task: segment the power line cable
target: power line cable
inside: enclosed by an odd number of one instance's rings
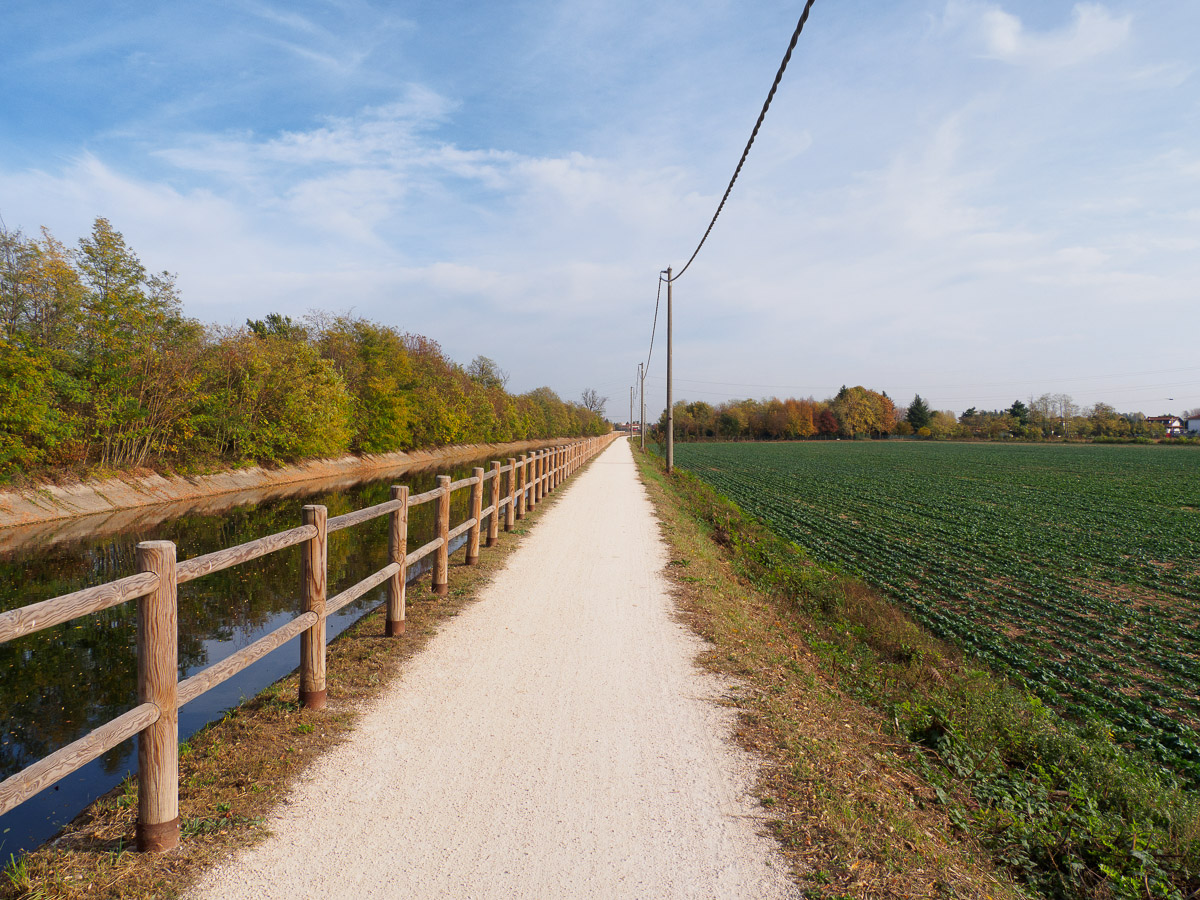
[[[663,276],[663,272],[659,272],[656,300],[656,304],[649,350],[645,370],[643,371],[648,372],[653,349],[658,314],[661,296],[662,285],[664,281]]]
[[[807,0],[804,8],[769,92],[731,179],[709,225],[695,250],[683,268],[670,279],[675,282],[681,277],[697,256],[712,230],[728,199],[767,113],[813,5],[814,0]]]
[[[1063,376],[1045,375],[1030,379],[989,382],[970,382],[971,387],[986,388],[1010,388],[1016,390],[1025,390],[1029,385],[1037,386],[1049,383],[1070,386],[1086,381],[1106,380],[1168,374],[1199,372],[1200,366],[1183,367],[1135,372]],[[697,384],[809,391],[830,389],[826,387],[814,387],[795,384],[747,383],[692,379],[675,379],[688,384]],[[925,390],[938,389],[940,385],[934,381],[933,386],[919,374],[907,376],[911,379],[921,379],[926,386]],[[1104,390],[1109,389],[1101,386],[1094,388],[1075,387],[1078,390]],[[1194,382],[1173,382],[1165,386],[1187,385]],[[963,379],[957,379],[954,383],[957,388]],[[658,376],[651,376],[655,380],[663,380]],[[1125,391],[1129,388],[1118,388]]]
[[[1093,393],[1101,392],[1107,397],[1117,394],[1133,394],[1200,386],[1200,382],[1193,381],[1137,385],[1122,387],[1085,389]],[[938,396],[934,402],[939,403],[965,402],[978,403],[1006,401],[1013,396],[1012,392],[1000,393],[982,392],[968,396]],[[749,399],[745,393],[732,393],[711,388],[689,387],[688,391],[692,394],[740,399]],[[793,387],[775,385],[770,387],[814,393],[814,388]],[[649,376],[647,380],[660,384],[665,380],[660,376]],[[737,383],[699,382],[705,384],[715,384],[721,386],[737,386]],[[816,392],[834,392],[834,387],[816,389]],[[907,394],[907,388],[896,393]],[[697,384],[693,380],[686,384]]]

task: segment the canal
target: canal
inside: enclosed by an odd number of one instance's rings
[[[324,504],[331,517],[387,501],[391,484],[407,484],[413,494],[434,488],[438,473],[467,478],[474,466],[489,466],[488,459],[374,475],[371,480],[348,484],[346,479],[287,486],[273,491],[212,498],[194,504],[146,509],[97,521],[91,534],[83,534],[87,519],[52,528],[0,530],[0,611],[16,608],[135,573],[135,545],[142,540],[174,540],[180,561],[298,526],[304,504]],[[127,603],[0,646],[0,781],[136,705],[135,603]],[[181,679],[226,658],[300,612],[300,546],[184,584],[179,587],[179,675]],[[0,862],[44,842],[89,804],[137,768],[135,744],[131,739],[0,817]],[[298,637],[180,710],[180,740],[298,667]],[[386,566],[388,516],[328,536],[329,596]],[[385,599],[382,586],[328,618],[330,640]],[[434,502],[410,510],[409,550],[434,538]],[[454,494],[451,523],[467,518],[468,490]],[[411,581],[427,571],[428,558],[408,574]]]

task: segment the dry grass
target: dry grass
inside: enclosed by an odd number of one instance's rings
[[[327,663],[328,706],[322,711],[304,710],[297,703],[298,676],[294,673],[231,711],[181,746],[180,813],[183,839],[177,849],[159,855],[133,852],[137,799],[136,781],[128,781],[95,802],[48,844],[10,863],[0,879],[0,899],[94,900],[98,898],[157,898],[178,896],[200,872],[239,849],[267,837],[266,817],[312,760],[351,735],[359,710],[402,672],[406,661],[424,647],[442,623],[474,600],[520,542],[520,538],[561,495],[549,495],[508,534],[501,531],[497,545],[482,551],[479,565],[469,568],[462,563],[462,550],[451,562],[449,595],[441,599],[429,592],[427,579],[408,588],[406,633],[399,639],[383,637],[384,615],[382,607],[368,614],[329,645]]]
[[[987,855],[957,830],[935,798],[933,789],[914,774],[909,758],[916,750],[890,733],[880,714],[844,694],[828,676],[811,639],[814,625],[795,605],[755,590],[736,574],[720,527],[711,530],[693,518],[653,464],[642,458],[643,479],[662,520],[662,531],[674,559],[669,569],[686,622],[712,645],[701,661],[706,667],[735,679],[742,687],[737,702],[743,714],[737,735],[742,745],[767,760],[758,788],[761,801],[776,818],[774,830],[808,897],[867,898],[1014,898],[1026,895],[987,861]],[[876,603],[863,586],[844,584],[846,605],[872,606],[872,614],[896,616],[892,633],[902,636],[911,624],[886,604]],[[908,651],[898,639],[897,653]],[[936,669],[924,677],[939,678]]]

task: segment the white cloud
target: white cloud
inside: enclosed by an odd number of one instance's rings
[[[1043,68],[1058,68],[1072,66],[1111,52],[1126,43],[1131,32],[1132,16],[1116,16],[1100,3],[1078,3],[1073,7],[1071,22],[1057,29],[1038,33],[1028,29],[1020,18],[996,4],[976,2],[972,0],[950,0],[943,20],[951,29],[958,28],[964,29],[983,56],[1016,65]]]
[[[179,146],[157,150],[154,154],[180,168],[238,176],[267,171],[278,172],[280,164],[298,168],[316,166],[354,166],[407,163],[419,160],[417,150],[423,133],[430,131],[453,110],[454,105],[438,94],[420,85],[409,85],[403,98],[393,103],[364,109],[352,117],[330,117],[318,127],[305,131],[287,131],[275,136],[239,135],[196,135]]]
[[[1190,186],[1200,174],[1191,119],[1176,111],[1196,108],[1189,67],[1163,62],[1180,52],[1142,44],[1153,22],[1129,20],[1100,5],[1063,6],[1059,22],[1024,14],[1036,0],[960,1],[915,53],[905,34],[864,33],[855,15],[831,7],[831,30],[815,17],[729,203],[697,262],[675,291],[677,375],[682,379],[811,386],[863,383],[908,397],[916,390],[941,406],[972,390],[945,373],[969,370],[982,380],[1033,379],[1153,345],[1155,333],[1186,327],[1199,271]],[[551,59],[530,57],[519,84],[486,89],[443,75],[435,90],[403,81],[281,117],[274,127],[247,116],[192,134],[134,124],[91,141],[92,154],[38,172],[0,171],[0,197],[8,223],[32,230],[44,220],[68,244],[87,231],[94,214],[110,217],[149,267],[179,269],[186,310],[204,321],[235,322],[270,312],[347,311],[435,338],[458,360],[484,353],[511,371],[518,391],[547,382],[568,396],[589,385],[617,395],[647,350],[657,269],[686,261],[714,211],[766,85],[726,97],[733,70],[709,78],[702,65],[659,71],[660,57],[628,55],[630,77],[607,85],[608,46],[577,48],[565,26]],[[325,52],[320,15],[281,23],[290,38]],[[711,38],[739,65],[761,62],[767,30],[743,44]],[[1107,55],[1118,63],[1065,77],[1060,68]],[[540,85],[561,72],[574,89],[564,100]],[[761,395],[772,388],[716,386],[713,394]],[[654,371],[660,367],[665,309],[660,316]],[[620,39],[623,16],[600,22]],[[571,71],[579,51],[591,54],[583,70]]]
[[[1107,254],[1095,247],[1081,247],[1068,247],[1058,250],[1055,255],[1056,259],[1064,265],[1077,269],[1095,269],[1103,265],[1109,258]]]

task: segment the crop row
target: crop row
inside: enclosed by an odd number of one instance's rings
[[[831,442],[780,444],[689,444],[676,448],[676,461],[819,559],[862,576],[897,600],[921,623],[1073,716],[1100,719],[1124,742],[1142,748],[1171,769],[1200,785],[1200,454],[1167,448]]]

